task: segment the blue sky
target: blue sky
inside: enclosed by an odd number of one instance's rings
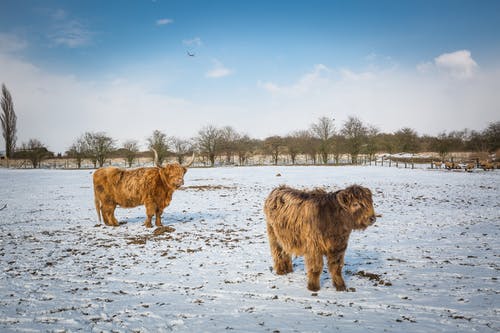
[[[81,134],[87,131],[104,131],[119,141],[137,138],[142,144],[155,128],[174,136],[190,138],[204,125],[231,126],[254,137],[285,135],[295,130],[307,129],[319,116],[334,117],[337,129],[341,128],[348,116],[355,116],[387,133],[409,126],[423,135],[467,128],[481,130],[490,122],[499,120],[500,99],[494,87],[500,86],[500,1],[128,1],[17,1],[3,0],[0,4],[0,81],[6,84],[13,96],[18,117],[18,142],[36,137],[56,152],[62,152]]]

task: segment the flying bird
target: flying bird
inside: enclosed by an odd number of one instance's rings
[[[186,51],[188,56],[193,57],[196,55],[193,53],[188,52],[190,51]]]

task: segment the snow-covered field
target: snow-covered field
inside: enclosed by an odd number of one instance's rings
[[[443,170],[402,169],[379,167],[243,167],[237,168],[189,169],[185,179],[185,188],[175,193],[172,205],[165,210],[162,221],[176,231],[156,234],[142,225],[145,215],[143,207],[116,210],[118,219],[126,223],[117,228],[97,224],[91,181],[92,171],[10,170],[0,169],[0,208],[7,204],[0,214],[0,331],[63,331],[154,332],[175,331],[200,332],[498,332],[500,328],[500,291],[498,279],[500,274],[500,172],[451,172]],[[320,292],[314,294],[306,289],[306,277],[302,258],[294,259],[295,272],[286,276],[277,276],[272,272],[262,205],[265,197],[273,187],[283,184],[299,187],[322,187],[333,190],[355,183],[372,188],[377,213],[382,214],[375,226],[351,235],[344,271],[345,284],[355,292],[335,292],[325,266]]]

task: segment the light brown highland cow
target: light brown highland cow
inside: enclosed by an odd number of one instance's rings
[[[357,185],[353,185],[345,189],[334,192],[328,192],[318,189],[311,191],[302,191],[285,186],[281,186],[273,190],[266,199],[264,209],[267,221],[267,229],[271,252],[274,262],[274,269],[277,274],[281,275],[293,272],[291,255],[304,256],[308,280],[307,289],[315,291],[320,290],[320,278],[323,268],[323,256],[327,256],[329,271],[337,291],[345,291],[346,287],[342,274],[342,270],[344,263],[344,255],[348,245],[348,241],[351,231],[355,229],[364,229],[376,222],[371,190]]]
[[[109,167],[101,168],[95,171],[93,177],[95,204],[99,221],[101,221],[101,215],[106,225],[115,226],[119,225],[114,213],[116,206],[126,208],[130,208],[145,204],[146,212],[146,218],[144,225],[149,228],[152,227],[152,216],[156,215],[155,226],[162,226],[161,217],[163,210],[171,203],[173,192],[184,184],[184,176],[188,168],[194,160],[194,154],[192,160],[185,166],[176,163],[168,164],[164,167],[145,167],[133,169],[123,169],[115,167]],[[157,155],[155,151],[155,165],[157,160]]]

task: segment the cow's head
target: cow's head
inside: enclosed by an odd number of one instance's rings
[[[374,210],[371,191],[367,188],[356,185],[351,186],[338,192],[337,197],[338,202],[342,209],[351,215],[353,219],[353,229],[364,229],[375,223],[376,219],[375,211]]]
[[[168,187],[173,189],[177,189],[181,187],[184,183],[184,176],[187,171],[188,167],[191,166],[194,161],[194,153],[191,159],[187,164],[183,165],[176,163],[168,164],[164,167],[159,167],[160,176],[164,184]]]

